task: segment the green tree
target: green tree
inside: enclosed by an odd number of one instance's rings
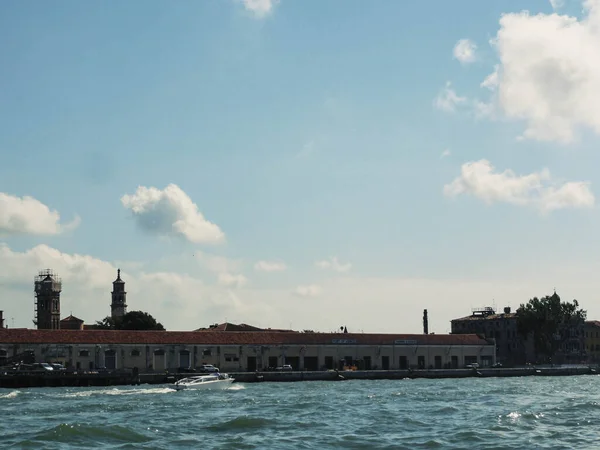
[[[122,318],[112,319],[109,315],[100,321],[96,321],[96,325],[101,329],[124,330],[165,330],[162,324],[156,321],[154,317],[147,313],[142,311],[132,311],[127,313]]]
[[[586,311],[579,308],[579,304],[577,300],[570,302],[562,302],[556,292],[551,296],[547,296],[540,298],[535,297],[526,304],[521,304],[517,311],[517,322],[518,332],[525,338],[532,336],[536,354],[549,362],[563,346],[566,341],[579,333],[586,319]]]

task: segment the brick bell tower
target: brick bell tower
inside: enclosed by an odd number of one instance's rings
[[[112,299],[111,306],[111,318],[114,320],[118,318],[122,318],[127,312],[126,295],[125,286],[125,282],[121,279],[120,274],[120,269],[118,269],[117,274],[117,279],[113,283],[113,290],[111,294]]]

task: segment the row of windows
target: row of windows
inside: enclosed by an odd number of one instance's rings
[[[79,352],[79,357],[89,357],[91,352],[87,349],[80,349]],[[141,351],[138,349],[134,349],[130,351],[130,356],[137,357],[141,355]],[[161,355],[165,354],[165,349],[155,349],[152,354]],[[202,356],[211,356],[212,352],[209,348],[202,351]],[[182,355],[189,355],[191,351],[187,350],[183,350],[179,352]],[[114,354],[116,350],[112,350],[108,349],[110,350],[105,350],[105,354]]]

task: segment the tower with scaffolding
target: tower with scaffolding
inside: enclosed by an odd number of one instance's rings
[[[62,288],[62,281],[50,268],[39,272],[34,281],[35,291],[34,316],[34,323],[38,329],[60,329],[60,295]]]

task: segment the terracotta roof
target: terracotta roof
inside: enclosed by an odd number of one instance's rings
[[[84,321],[84,320],[78,318],[72,315],[69,315],[69,316],[61,320],[60,322],[75,321],[81,323],[85,322]]]
[[[261,328],[242,323],[243,324],[236,324],[225,322],[226,323],[212,325],[207,328],[200,328],[194,331],[204,331],[202,332],[209,331],[209,332],[216,331],[264,331]]]
[[[499,320],[511,318],[516,318],[517,314],[515,313],[501,313],[497,314],[493,314],[485,316],[483,315],[472,315],[460,318],[454,319],[450,322],[460,321],[464,321],[487,320]]]
[[[491,345],[484,339],[474,334],[449,335],[435,334],[425,335],[403,334],[302,333],[292,332],[287,333],[266,331],[262,332],[217,332],[203,331],[199,332],[179,331],[70,330],[1,329],[0,334],[0,344],[147,344],[224,345],[324,345],[329,344],[390,345],[397,341],[404,341],[408,345],[441,345]]]

